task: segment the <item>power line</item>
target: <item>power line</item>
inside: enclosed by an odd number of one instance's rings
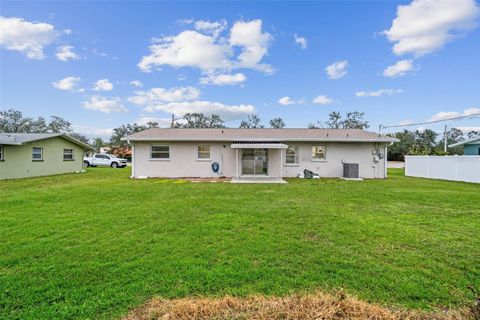
[[[414,126],[428,124],[437,123],[441,122],[454,120],[468,118],[473,118],[479,116],[480,116],[480,113],[475,113],[473,114],[455,117],[450,118],[446,119],[432,121],[417,123],[408,124],[390,125],[388,126],[380,125],[380,128],[386,128],[405,127]]]

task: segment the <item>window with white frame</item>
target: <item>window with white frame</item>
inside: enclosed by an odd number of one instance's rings
[[[40,161],[43,160],[43,148],[41,147],[33,147],[32,150],[32,160],[36,161]]]
[[[4,160],[4,149],[3,145],[0,145],[0,161]]]
[[[197,150],[197,159],[200,160],[210,160],[210,145],[198,145]]]
[[[312,161],[318,161],[325,160],[326,158],[326,150],[325,146],[312,146]]]
[[[299,150],[298,146],[294,145],[288,145],[288,147],[289,148],[285,149],[285,164],[291,164],[289,165],[299,164]]]
[[[168,160],[170,157],[170,153],[169,146],[167,145],[152,145],[151,147],[150,158],[153,159],[158,159],[163,160],[161,159]]]
[[[74,158],[73,149],[63,149],[63,160],[65,161],[69,161],[74,160]]]

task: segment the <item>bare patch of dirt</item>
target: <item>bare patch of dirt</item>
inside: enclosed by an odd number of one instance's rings
[[[149,301],[144,305],[130,312],[123,320],[150,320],[157,319],[161,320],[180,319],[248,319],[262,320],[273,319],[340,320],[364,320],[460,320],[473,319],[473,315],[469,309],[429,312],[394,309],[390,309],[358,300],[341,293],[334,295],[322,293],[277,297],[253,296],[241,298],[227,296],[222,298],[184,298],[171,300],[159,298],[155,298]]]

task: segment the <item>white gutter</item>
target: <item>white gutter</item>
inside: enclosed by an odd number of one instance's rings
[[[224,138],[220,139],[216,137],[202,138],[171,138],[159,137],[157,138],[137,138],[129,139],[123,138],[120,140],[127,141],[170,141],[185,142],[196,141],[194,142],[203,141],[216,141],[220,142],[223,141],[235,143],[250,142],[303,142],[301,141],[310,142],[371,142],[378,142],[391,143],[401,141],[398,139],[383,139],[385,140],[377,139],[350,139],[344,138],[340,139],[330,138],[255,138],[237,139],[239,138],[231,139],[226,139]]]
[[[282,149],[287,149],[289,145],[278,143],[232,143],[231,146],[232,149]]]

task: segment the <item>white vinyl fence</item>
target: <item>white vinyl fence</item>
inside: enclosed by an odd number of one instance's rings
[[[476,183],[480,183],[480,156],[405,156],[405,175],[408,176],[448,180],[471,182]]]

